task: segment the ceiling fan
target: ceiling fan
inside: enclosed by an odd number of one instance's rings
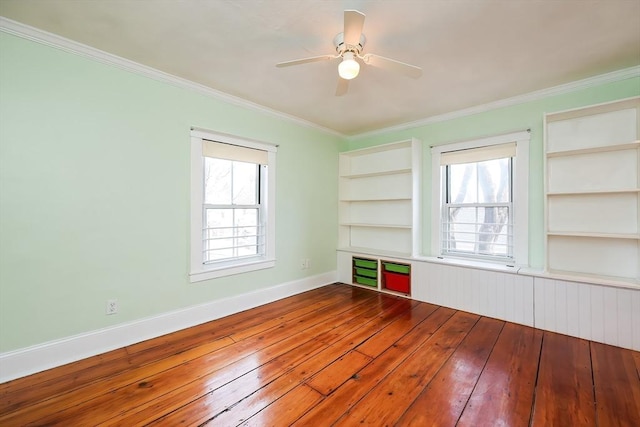
[[[333,55],[329,54],[278,63],[276,67],[285,67],[313,62],[342,58],[338,68],[339,78],[335,96],[340,96],[347,93],[349,81],[357,76],[361,67],[356,59],[360,60],[365,64],[401,73],[409,77],[416,78],[421,77],[422,69],[416,66],[369,53],[361,54],[367,39],[362,32],[365,18],[364,14],[356,10],[344,10],[344,31],[336,35],[333,41],[337,54]]]

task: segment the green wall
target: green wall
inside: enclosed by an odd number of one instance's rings
[[[337,152],[417,137],[424,142],[424,248],[430,248],[430,145],[439,144],[531,128],[530,191],[530,261],[533,268],[544,266],[543,241],[542,119],[545,113],[640,95],[640,77],[406,130],[345,139],[187,90],[0,32],[0,353],[275,285],[334,270],[337,227]],[[277,261],[276,268],[191,284],[188,280],[189,192],[189,129],[193,126],[279,144],[277,186]],[[113,317],[104,315],[106,299],[119,299],[119,313]],[[311,258],[311,270],[299,270],[300,258]]]
[[[640,95],[640,76],[612,83],[604,84],[593,87],[508,107],[495,109],[485,112],[411,128],[404,130],[351,138],[342,146],[342,150],[357,149],[415,137],[423,141],[423,174],[424,178],[423,205],[423,247],[426,255],[430,255],[431,233],[431,163],[430,146],[529,129],[531,129],[529,185],[529,260],[531,267],[541,270],[544,266],[543,151],[543,118],[544,114]]]
[[[0,32],[0,352],[7,351],[275,285],[335,270],[337,221],[337,156],[340,138],[263,113],[241,107],[14,36]],[[189,218],[189,130],[193,126],[279,144],[277,165],[276,268],[191,284],[188,280]],[[119,314],[105,316],[106,299],[118,298]],[[299,258],[311,258],[310,270],[299,269]]]

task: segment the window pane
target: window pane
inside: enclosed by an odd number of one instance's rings
[[[233,204],[246,205],[253,205],[257,204],[257,177],[258,165],[251,163],[233,162]]]
[[[511,197],[510,184],[510,158],[505,158],[473,163],[449,165],[449,179],[448,198],[447,202],[456,204],[465,203],[505,203],[509,202]]]
[[[204,204],[231,204],[232,200],[232,161],[205,157],[204,168]]]
[[[233,209],[207,209],[206,214],[203,246],[205,262],[232,257],[234,244],[233,239]]]
[[[260,231],[258,224],[258,209],[236,209],[236,220],[235,224],[237,228],[237,236],[238,256],[254,255],[259,253],[257,245],[259,241],[258,235]]]
[[[449,166],[449,181],[448,202],[457,204],[462,203],[475,203],[478,201],[477,194],[477,171],[476,164],[458,164]]]
[[[452,207],[448,208],[447,222],[443,226],[444,233],[443,237],[445,252],[453,252],[471,254],[509,257],[512,252],[510,245],[511,224],[509,222],[509,208],[505,206],[497,207]]]
[[[262,248],[259,244],[262,240],[260,235],[262,231],[259,223],[259,208],[245,209],[222,208],[220,209],[206,209],[206,227],[204,231],[204,242],[203,249],[205,262],[217,261],[230,258],[262,254]]]
[[[481,162],[477,163],[478,203],[506,203],[510,201],[510,186],[509,171],[510,159],[505,158]]]

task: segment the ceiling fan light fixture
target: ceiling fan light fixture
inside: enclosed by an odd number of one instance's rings
[[[343,59],[338,68],[339,76],[346,80],[350,80],[354,78],[358,75],[360,68],[359,63],[355,60],[353,52],[345,52],[343,55]]]

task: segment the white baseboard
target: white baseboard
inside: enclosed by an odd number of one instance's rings
[[[165,313],[155,316],[121,324],[33,346],[0,354],[0,383],[66,364],[139,342],[203,323],[332,283],[336,282],[337,272],[330,272],[285,283],[268,288]]]

